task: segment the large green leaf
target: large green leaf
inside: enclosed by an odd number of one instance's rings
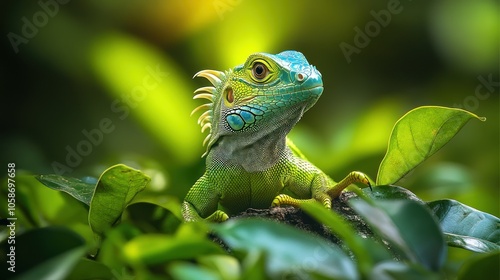
[[[144,189],[151,179],[142,172],[120,164],[111,167],[104,172],[100,177],[90,204],[89,217],[89,223],[94,233],[101,235],[119,220],[125,208],[132,200],[136,194]]]
[[[354,263],[348,256],[335,245],[289,226],[266,220],[256,219],[231,220],[225,223],[213,226],[213,229],[231,249],[241,252],[245,252],[251,257],[263,252],[266,258],[266,269],[269,276],[274,279],[291,279],[295,277],[305,277],[311,274],[319,275],[323,277],[330,277],[334,279],[355,279],[359,277]]]
[[[309,203],[301,205],[301,208],[318,221],[323,224],[329,227],[329,228],[338,238],[344,242],[357,260],[358,266],[363,273],[367,274],[376,261],[378,260],[391,258],[391,255],[379,244],[370,239],[365,239],[360,236],[350,224],[346,223],[342,216],[318,203]]]
[[[224,251],[216,244],[204,238],[195,238],[178,236],[174,237],[162,234],[145,234],[137,237],[128,242],[123,249],[125,256],[131,263],[138,264],[154,265],[164,263],[168,261],[194,259],[197,257],[212,254],[224,254]]]
[[[204,267],[197,265],[189,263],[178,262],[169,266],[168,270],[174,279],[181,280],[203,279],[204,280],[221,280],[222,278],[213,271]]]
[[[466,122],[472,118],[476,118],[484,122],[485,118],[481,118],[476,115],[464,110],[460,109],[432,106],[424,106],[412,110],[406,114],[396,122],[390,137],[387,152],[380,165],[377,177],[377,185],[386,185],[395,183],[410,171],[441,148],[464,126]]]
[[[38,228],[15,237],[15,243],[9,243],[8,239],[4,240],[0,245],[0,261],[4,264],[10,264],[7,262],[14,259],[15,273],[13,273],[3,266],[0,275],[0,279],[10,279],[15,277],[18,279],[64,279],[71,271],[86,251],[85,241],[79,235],[65,228],[57,227],[48,227],[44,228]],[[13,258],[6,254],[15,255]]]
[[[99,253],[96,257],[99,262],[104,264],[112,270],[113,274],[117,273],[124,275],[128,273],[122,270],[127,266],[126,262],[123,257],[117,257],[118,253],[120,256],[122,251],[126,243],[134,238],[143,234],[142,232],[130,223],[121,223],[106,232],[106,238],[103,239],[101,245],[99,249]],[[120,279],[119,277],[116,278]]]
[[[267,275],[266,268],[266,262],[267,260],[264,251],[255,251],[249,253],[245,258],[243,264],[244,269],[241,278],[240,276],[240,280],[269,279],[271,278]]]
[[[500,249],[500,219],[490,214],[485,213],[456,201],[448,199],[428,202],[428,205],[435,214],[439,221],[442,229],[447,235],[447,241],[449,245],[459,247],[473,251],[482,252]]]
[[[372,199],[406,199],[416,201],[424,205],[424,202],[413,193],[407,189],[399,186],[393,185],[380,185],[382,186],[377,186],[372,189],[367,188],[361,189],[364,194]]]
[[[500,248],[497,244],[490,242],[486,240],[468,236],[454,234],[445,232],[444,234],[446,242],[449,246],[456,247],[482,253],[496,251],[500,250]]]
[[[234,256],[224,255],[208,255],[197,258],[197,262],[202,265],[215,271],[220,275],[222,279],[230,280],[231,279],[241,279],[241,269],[240,265],[238,261]]]
[[[401,262],[391,261],[386,261],[378,264],[374,266],[369,276],[369,279],[380,280],[423,280],[421,279],[430,280],[435,280],[442,279],[442,276],[438,273],[423,269],[423,268],[414,264],[406,264]]]
[[[177,228],[182,222],[182,218],[178,218],[166,209],[156,204],[141,202],[137,203],[135,198],[132,203],[126,207],[126,213],[127,221],[133,224],[144,233],[154,233],[158,232],[166,234],[173,234]]]
[[[438,271],[442,265],[444,261],[446,253],[446,245],[441,231],[437,222],[428,209],[420,203],[410,200],[378,200],[372,205],[360,199],[356,199],[349,202],[355,211],[359,213],[372,228],[393,245],[397,246],[408,259],[415,263],[419,263],[432,270]]]
[[[138,195],[133,201],[131,204],[143,203],[147,203],[155,205],[169,211],[176,217],[180,220],[183,220],[181,212],[181,207],[178,198],[172,196],[160,195],[151,196],[151,195],[139,197],[141,195]]]
[[[64,176],[53,174],[46,175],[39,175],[34,177],[46,186],[52,189],[65,192],[69,194],[76,199],[90,206],[90,204],[96,185],[95,183],[89,183],[79,179],[71,177]]]

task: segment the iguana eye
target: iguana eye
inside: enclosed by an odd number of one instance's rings
[[[255,79],[260,80],[264,79],[268,74],[269,72],[268,68],[263,64],[259,62],[258,62],[254,64],[252,68],[252,75],[253,75]]]

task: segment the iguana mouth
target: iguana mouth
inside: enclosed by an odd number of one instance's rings
[[[241,99],[241,102],[246,102],[250,101],[256,97],[261,95],[253,95],[255,96],[251,96]]]
[[[318,94],[321,94],[324,88],[323,85],[317,85],[319,86],[315,86],[305,89],[301,89],[303,90],[289,92],[278,94],[261,94],[253,95],[253,96],[242,99],[242,101],[246,101],[251,100],[256,97],[260,97],[262,96],[266,97],[277,96],[282,96],[298,94],[308,92],[318,91],[317,95]]]

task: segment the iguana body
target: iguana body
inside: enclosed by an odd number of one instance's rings
[[[342,182],[336,183],[319,169],[291,149],[286,136],[307,110],[315,104],[323,90],[321,75],[314,66],[310,65],[301,53],[294,51],[286,51],[276,55],[257,53],[250,56],[244,64],[224,72],[205,70],[198,72],[194,77],[206,77],[214,87],[204,87],[195,91],[195,98],[205,98],[212,101],[195,109],[193,113],[201,109],[206,109],[198,121],[203,131],[210,128],[210,133],[204,141],[207,145],[206,171],[188,192],[182,206],[182,213],[185,221],[193,221],[205,218],[210,221],[225,221],[231,215],[252,208],[267,208],[271,206],[288,205],[298,206],[307,200],[317,200],[326,207],[331,208],[331,199],[337,197],[345,187],[354,182],[360,182],[370,185],[367,177],[361,172],[351,172]]]

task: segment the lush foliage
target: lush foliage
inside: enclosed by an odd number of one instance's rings
[[[349,201],[350,205],[373,230],[374,236],[362,236],[336,212],[327,210],[318,204],[304,205],[303,210],[330,229],[344,244],[339,246],[319,237],[292,227],[261,219],[236,219],[220,224],[182,223],[179,211],[179,202],[175,197],[159,195],[150,188],[151,178],[142,172],[120,164],[109,168],[97,179],[89,178],[79,179],[57,175],[38,175],[36,179],[56,192],[43,187],[31,176],[18,176],[19,215],[29,229],[16,238],[17,250],[35,252],[18,256],[17,276],[22,277],[81,279],[162,279],[167,276],[175,279],[439,279],[458,274],[459,279],[469,279],[479,272],[493,277],[498,274],[498,263],[500,256],[500,231],[498,218],[452,200],[423,201],[406,189],[392,185],[449,141],[468,120],[481,118],[464,110],[430,106],[414,109],[401,118],[394,127],[386,154],[379,168],[377,183],[373,190],[352,188],[358,197]],[[449,245],[480,253],[477,257],[463,264],[459,270],[449,271],[445,266]],[[5,238],[1,245],[0,261],[5,262],[9,247]],[[45,213],[38,213],[39,205],[48,201],[55,207],[44,207]],[[221,247],[208,232],[215,234],[227,247]],[[27,189],[35,189],[35,195]]]

